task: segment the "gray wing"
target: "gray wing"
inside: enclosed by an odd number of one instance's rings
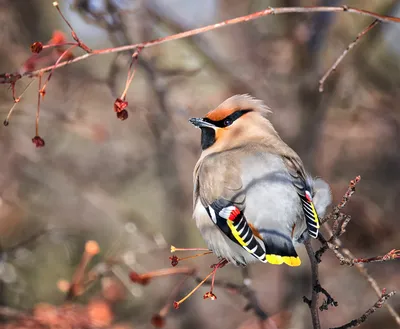
[[[198,195],[203,206],[206,210],[213,223],[232,241],[240,246],[253,256],[262,262],[266,262],[266,255],[262,242],[255,237],[252,229],[244,215],[245,203],[246,198],[241,179],[240,170],[240,164],[235,156],[230,152],[208,155],[203,161],[198,171],[198,178],[196,183]]]

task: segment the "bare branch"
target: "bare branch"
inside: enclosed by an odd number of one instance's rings
[[[379,286],[377,282],[368,272],[363,263],[357,263],[359,264],[355,264],[355,266],[363,277],[369,282],[371,286],[378,296],[381,296],[381,292],[382,290]],[[400,316],[388,302],[384,304],[398,325],[400,326]],[[349,249],[344,249],[341,251],[349,258],[355,258],[355,257]]]
[[[304,296],[303,299],[309,306],[310,309],[313,326],[314,329],[321,329],[319,317],[318,306],[318,292],[317,287],[319,286],[318,267],[318,262],[315,256],[310,240],[309,239],[304,242],[310,261],[312,276],[312,291],[311,300]]]
[[[382,256],[378,256],[369,258],[355,258],[349,259],[351,258],[345,258],[343,255],[339,254],[341,255],[339,259],[342,266],[343,265],[353,266],[356,264],[363,263],[382,262],[391,260],[400,259],[400,250],[393,249],[393,250]]]
[[[330,213],[321,220],[321,225],[329,220],[337,220],[339,216],[340,212],[345,206],[353,194],[354,194],[356,185],[360,182],[361,178],[361,176],[357,176],[357,177],[350,181],[348,188],[339,204],[335,206],[331,213]]]
[[[348,46],[324,75],[320,80],[319,83],[319,92],[323,92],[324,88],[324,84],[326,80],[330,75],[331,73],[335,71],[337,67],[344,58],[350,51],[360,40],[360,39],[376,26],[380,21],[376,18],[372,23],[361,32],[357,35],[356,39],[351,43]]]
[[[387,294],[385,289],[383,289],[381,296],[375,304],[365,312],[362,316],[347,323],[339,327],[331,328],[332,329],[347,329],[359,326],[360,325],[367,320],[368,317],[378,309],[382,307],[386,300],[393,296],[397,292],[393,291]]]
[[[181,39],[193,36],[227,26],[250,21],[273,14],[273,15],[293,13],[304,13],[327,12],[345,12],[372,17],[379,21],[384,22],[400,23],[400,18],[391,16],[382,15],[372,12],[360,9],[343,6],[334,6],[330,7],[318,6],[313,7],[285,7],[275,8],[269,7],[261,11],[227,20],[214,24],[183,32],[149,41],[145,42],[117,47],[94,50],[71,60],[53,65],[37,70],[24,72],[23,76],[32,76],[55,69],[81,61],[95,55],[107,54],[127,51],[139,48],[146,48],[158,45],[167,42]]]

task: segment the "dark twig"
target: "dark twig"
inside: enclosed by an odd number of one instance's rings
[[[335,206],[331,212],[321,220],[321,224],[325,223],[330,220],[334,221],[333,222],[333,227],[331,233],[331,237],[327,240],[320,235],[319,236],[319,240],[322,245],[319,250],[316,251],[315,256],[317,261],[320,262],[323,254],[329,249],[333,250],[334,252],[338,249],[337,243],[338,237],[345,233],[345,229],[351,219],[351,217],[342,213],[341,212],[354,193],[356,185],[360,182],[361,178],[359,175],[355,179],[351,180],[347,189],[339,204]]]
[[[378,296],[381,296],[382,289],[379,286],[377,282],[368,272],[363,263],[357,263],[359,264],[355,264],[355,266],[363,277],[369,282],[371,286]],[[388,302],[384,304],[398,325],[400,326],[400,316]],[[349,258],[355,258],[355,257],[349,249],[344,249],[341,251]]]
[[[389,293],[386,293],[386,289],[383,289],[381,296],[375,304],[365,312],[362,316],[347,323],[339,327],[335,327],[330,329],[347,329],[359,326],[360,325],[367,320],[368,317],[378,309],[382,307],[386,301],[388,299],[393,296],[397,292],[393,291]]]
[[[318,282],[317,286],[315,288],[316,291],[325,295],[326,297],[326,298],[323,302],[319,308],[321,310],[319,311],[328,310],[328,307],[331,306],[337,307],[338,306],[338,302],[329,294],[327,290],[322,287]]]
[[[318,306],[317,307],[318,301],[318,287],[320,287],[318,275],[318,262],[315,256],[310,240],[308,238],[304,243],[307,253],[309,257],[311,266],[312,284],[311,300],[304,296],[303,299],[309,306],[310,309],[313,326],[314,329],[321,329],[319,317]]]
[[[361,178],[361,176],[357,176],[356,178],[350,181],[348,188],[339,204],[335,206],[331,213],[330,213],[321,220],[321,225],[329,220],[337,220],[341,211],[347,203],[353,194],[354,194],[356,185],[360,182]]]
[[[326,80],[330,75],[333,72],[337,69],[337,67],[344,58],[350,51],[360,40],[364,35],[365,35],[374,27],[380,22],[377,18],[372,23],[361,32],[357,35],[356,39],[351,43],[348,46],[324,75],[320,80],[319,83],[319,92],[323,92],[324,88],[324,84]]]

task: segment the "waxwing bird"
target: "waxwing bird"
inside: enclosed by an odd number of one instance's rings
[[[279,136],[267,117],[270,111],[264,103],[248,95],[235,95],[222,103],[203,118],[193,118],[189,121],[201,130],[201,142],[202,152],[194,170],[194,208],[193,217],[208,247],[220,258],[241,266],[257,261],[274,264],[286,264],[290,266],[298,266],[301,262],[295,249],[296,245],[311,237],[316,238],[320,227],[319,217],[324,216],[327,208],[331,203],[331,192],[328,184],[321,179],[313,179],[305,170],[299,157]]]

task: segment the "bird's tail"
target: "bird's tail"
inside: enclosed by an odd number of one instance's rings
[[[266,255],[266,259],[268,263],[279,265],[284,263],[290,266],[300,266],[301,262],[300,258],[299,258],[295,249],[291,238],[277,231],[273,230],[260,230],[259,232],[264,242]]]
[[[314,194],[313,201],[318,215],[321,220],[325,215],[328,207],[331,205],[332,201],[332,197],[331,190],[328,184],[323,180],[317,177],[314,181],[313,186]]]

